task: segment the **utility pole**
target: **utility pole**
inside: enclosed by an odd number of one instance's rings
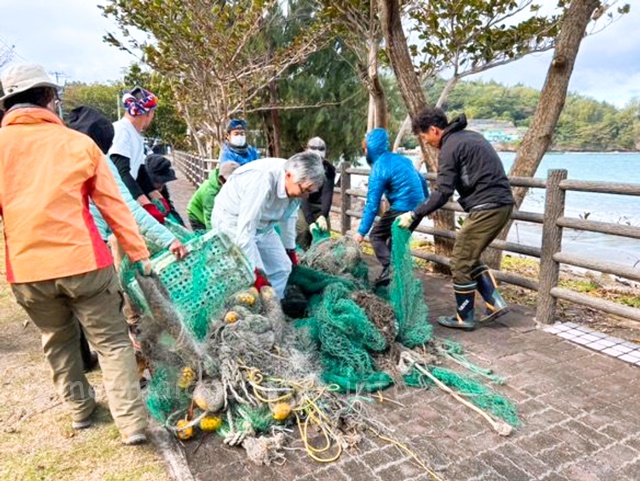
[[[60,85],[60,78],[68,78],[68,75],[63,72],[53,71],[54,72],[49,72],[50,74],[55,76],[57,85]]]

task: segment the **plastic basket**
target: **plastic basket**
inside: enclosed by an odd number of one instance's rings
[[[196,338],[201,339],[205,336],[208,324],[219,312],[228,296],[251,285],[254,280],[253,270],[242,252],[225,234],[209,232],[184,243],[190,254],[179,262],[168,250],[151,259],[153,269],[168,292],[172,303],[182,318],[183,325],[189,329]],[[137,281],[133,278],[124,284],[130,297],[144,312],[150,312]]]

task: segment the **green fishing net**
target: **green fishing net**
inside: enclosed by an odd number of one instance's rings
[[[195,340],[205,339],[211,321],[219,314],[228,296],[251,285],[254,280],[254,273],[244,255],[225,235],[209,232],[201,236],[193,236],[184,243],[190,254],[178,262],[173,255],[166,250],[152,258],[152,265],[162,284],[167,291],[172,305],[179,314],[184,327]],[[135,266],[124,260],[119,270],[121,282],[132,301],[145,313],[150,312],[143,294],[135,279]]]
[[[281,332],[285,328],[284,315],[265,308],[264,298],[255,307],[239,308],[229,301],[238,292],[253,284],[254,275],[244,255],[227,237],[210,232],[197,236],[170,222],[170,228],[185,244],[190,253],[184,260],[178,261],[166,250],[154,254],[152,263],[161,287],[156,290],[139,287],[146,282],[136,278],[134,266],[125,260],[120,269],[121,281],[131,299],[174,340],[152,360],[152,378],[148,388],[147,407],[154,418],[165,421],[172,413],[189,408],[189,393],[177,388],[177,380],[183,366],[201,366],[210,377],[223,374],[224,359],[250,364],[268,374],[278,363],[273,360],[287,352],[292,353],[291,343],[274,344],[279,356],[272,356],[273,339],[282,339]],[[370,289],[367,269],[358,247],[351,239],[323,237],[315,242],[289,276],[289,286],[294,286],[306,301],[306,317],[295,322],[292,334],[297,339],[296,348],[310,353],[312,372],[341,392],[369,392],[385,389],[401,377],[390,368],[400,349],[409,349],[430,344],[430,350],[436,350],[421,283],[414,275],[409,243],[410,232],[394,225],[392,229],[391,283],[385,300]],[[514,406],[474,378],[441,368],[425,365],[436,377],[474,402],[515,426],[518,418]],[[264,407],[238,410],[238,405],[230,404],[231,416],[250,424],[258,433],[267,430],[272,421]],[[271,341],[253,355],[249,349],[237,349],[242,340],[255,340],[257,333],[251,321],[257,316],[261,318]],[[459,345],[443,344],[440,351],[478,374],[484,374],[465,359]],[[406,385],[428,387],[431,382],[414,368],[403,378]],[[222,321],[230,306],[245,320],[229,326]],[[293,375],[293,371],[284,369],[276,375]],[[273,337],[272,331],[281,324],[280,335]]]
[[[336,384],[342,392],[359,390],[373,391],[387,387],[394,382],[388,374],[378,372],[370,353],[382,351],[388,347],[384,337],[371,322],[363,311],[350,296],[351,291],[340,283],[333,283],[326,288],[321,298],[315,302],[311,310],[311,317],[303,324],[298,325],[308,327],[310,336],[317,344],[321,352],[322,378],[327,384]]]
[[[389,292],[389,299],[396,313],[398,325],[397,330],[397,340],[406,347],[411,348],[425,344],[433,338],[433,330],[431,325],[428,321],[429,312],[424,298],[422,282],[414,277],[409,241],[411,236],[411,230],[399,228],[397,220],[392,226],[391,281]]]
[[[516,428],[519,424],[516,406],[503,396],[495,392],[479,380],[467,375],[463,375],[454,371],[440,367],[432,367],[428,368],[432,375],[444,384],[458,392],[461,395],[477,406],[492,413],[496,416],[502,419],[512,426]],[[404,377],[405,383],[415,387],[422,387],[432,385],[432,381],[415,369],[412,369],[410,373]]]
[[[180,410],[186,410],[189,406],[190,400],[186,392],[178,388],[179,369],[177,367],[164,364],[155,366],[155,369],[147,387],[146,404],[149,414],[155,419],[162,422],[174,412]]]

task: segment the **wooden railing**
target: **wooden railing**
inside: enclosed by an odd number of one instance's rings
[[[561,252],[563,228],[568,228],[635,239],[640,239],[640,227],[575,218],[565,217],[565,192],[575,191],[633,196],[640,196],[640,184],[632,184],[567,180],[567,170],[549,170],[547,179],[516,177],[509,178],[512,186],[545,189],[545,208],[543,214],[516,210],[511,217],[515,220],[542,225],[542,239],[540,247],[495,239],[489,247],[540,259],[540,269],[539,280],[500,271],[494,272],[495,277],[501,281],[539,292],[535,319],[541,323],[552,323],[555,319],[557,300],[561,299],[640,322],[640,309],[593,297],[558,286],[560,268],[562,264],[613,275],[640,283],[640,268],[628,267],[612,262]],[[352,230],[352,219],[362,218],[362,212],[354,206],[353,200],[366,197],[366,191],[352,188],[352,175],[369,176],[369,170],[352,168],[343,163],[340,169],[340,187],[336,189],[340,202],[332,207],[332,212],[340,216],[340,231],[345,236]],[[190,180],[198,185],[217,164],[217,160],[207,159],[176,151],[173,158]],[[421,225],[415,231],[437,237],[455,239],[457,232]],[[450,258],[422,251],[412,251],[413,256],[429,261],[449,266]],[[457,202],[449,202],[442,209],[464,212]],[[435,174],[427,174],[428,180],[435,180]]]

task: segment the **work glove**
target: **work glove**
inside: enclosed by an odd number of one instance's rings
[[[328,225],[326,217],[322,216],[318,217],[314,223],[310,225],[310,230],[312,233],[315,227],[321,231],[327,231],[328,229]]]
[[[295,249],[286,249],[286,252],[291,261],[293,266],[299,265],[299,261],[297,253]]]
[[[147,203],[149,204],[144,204],[143,207],[155,220],[162,224],[166,223],[165,222],[165,215],[160,211],[156,205],[152,203]]]
[[[136,266],[139,272],[143,275],[147,277],[151,275],[152,273],[152,265],[149,259],[147,258],[141,260],[137,262]]]
[[[259,292],[263,287],[267,286],[271,286],[271,285],[265,273],[260,269],[255,267],[254,272],[256,277],[255,279],[254,286]]]
[[[415,213],[412,211],[410,211],[400,215],[398,218],[398,226],[404,229],[408,229],[413,223],[415,219]]]

